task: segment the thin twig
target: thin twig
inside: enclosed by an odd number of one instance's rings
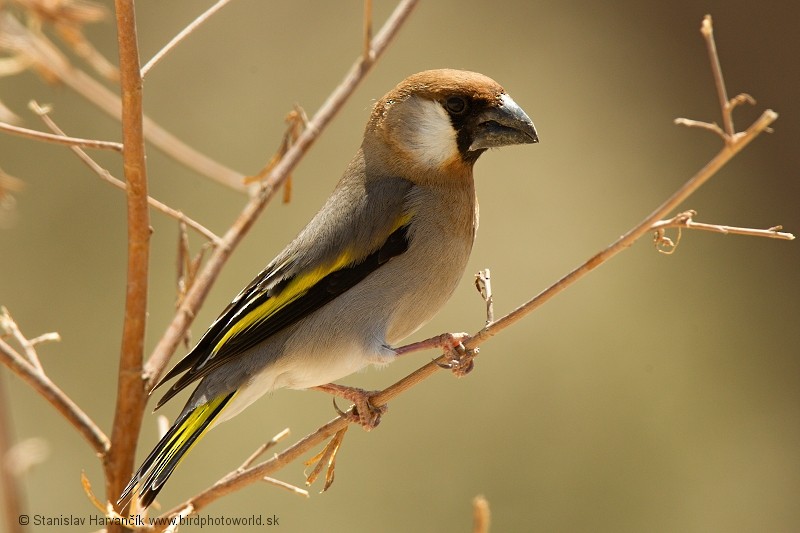
[[[70,422],[86,440],[98,455],[103,456],[108,451],[110,444],[107,437],[88,415],[42,372],[26,361],[25,357],[20,354],[0,338],[0,361],[30,386]]]
[[[373,13],[372,0],[364,0],[364,16],[363,47],[363,57],[365,61],[371,61],[374,59],[371,46],[372,40]]]
[[[148,203],[157,210],[189,226],[211,242],[215,246],[220,245],[220,237],[193,219],[187,216],[182,212],[172,208],[148,195]],[[106,169],[101,166],[90,156],[78,146],[71,146],[72,151],[100,178],[104,181],[123,191],[127,191],[127,184],[115,177]],[[48,110],[34,101],[29,107],[38,115],[49,128],[59,135],[65,135],[63,131],[48,115]]]
[[[282,488],[292,493],[309,498],[310,496],[309,492],[296,486],[280,480],[271,477],[265,476],[262,480],[273,485],[277,487]]]
[[[144,78],[151,69],[168,53],[184,39],[212,16],[228,4],[232,0],[220,0],[199,16],[174,37],[145,64],[141,69],[141,77]]]
[[[116,142],[86,139],[50,134],[12,125],[4,122],[0,122],[0,130],[23,137],[41,141],[65,145],[96,149],[102,149],[122,152],[123,148],[122,144]]]
[[[783,226],[776,226],[766,229],[757,229],[714,224],[703,223],[694,221],[693,217],[698,213],[692,209],[681,213],[669,219],[659,221],[651,226],[651,230],[656,231],[662,231],[668,228],[677,228],[701,230],[717,233],[761,237],[785,240],[795,240],[795,234],[781,231]]]
[[[39,372],[44,371],[35,348],[36,343],[27,339],[22,333],[16,322],[12,318],[7,308],[0,306],[0,329],[7,331],[13,337],[23,350],[28,362]],[[46,334],[48,338],[56,341],[61,340],[57,333],[53,334]]]
[[[187,294],[181,307],[157,345],[145,366],[148,389],[152,388],[161,376],[169,360],[206,297],[210,289],[230,255],[283,182],[355,90],[375,62],[366,62],[360,56],[346,75],[344,80],[332,93],[310,121],[300,136],[261,184],[259,194],[250,200],[234,223],[222,239],[222,245],[217,247],[198,276],[194,286]],[[402,0],[373,40],[373,50],[376,60],[383,53],[419,0]]]
[[[720,136],[724,140],[726,140],[726,134],[718,124],[683,118],[674,118],[674,124],[694,128],[704,129]]]
[[[728,137],[732,138],[735,132],[730,103],[728,99],[727,92],[713,34],[713,27],[711,15],[706,15],[703,20],[701,26],[701,33],[705,39],[710,62],[722,114],[724,131]]]
[[[280,432],[257,448],[240,466],[236,471],[244,471],[254,463],[256,459],[290,434],[289,428],[286,428]]]
[[[124,146],[123,165],[127,188],[128,259],[125,309],[118,377],[117,399],[112,430],[112,447],[106,459],[106,496],[111,501],[115,501],[124,487],[133,468],[136,447],[147,396],[143,388],[142,371],[145,329],[146,325],[149,247],[150,232],[142,100],[142,85],[136,27],[135,9],[132,0],[115,0],[121,90],[122,94],[122,134]],[[108,531],[122,531],[122,525],[112,524]]]

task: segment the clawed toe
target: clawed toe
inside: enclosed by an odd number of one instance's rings
[[[451,370],[455,376],[462,377],[471,372],[474,368],[474,359],[479,353],[479,348],[467,349],[462,342],[468,338],[467,334],[450,335],[451,344],[444,344],[445,354],[448,358],[446,362],[441,363],[437,362],[437,365],[443,368]]]
[[[383,414],[387,412],[388,406],[384,405],[378,407],[374,406],[370,400],[370,395],[365,395],[362,401],[354,401],[353,407],[349,410],[347,414],[351,421],[355,422],[362,426],[366,431],[370,431],[379,425]]]
[[[352,402],[353,406],[348,410],[344,412],[338,407],[334,398],[334,407],[338,414],[351,422],[361,425],[366,431],[370,431],[379,425],[382,415],[388,411],[388,405],[375,406],[371,400],[377,391],[367,391],[363,389],[343,386],[334,384],[322,385],[316,388]]]

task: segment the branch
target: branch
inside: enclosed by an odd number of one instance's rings
[[[151,69],[176,46],[190,34],[217,12],[228,4],[231,0],[219,0],[174,37],[145,64],[141,69],[141,77],[144,78]]]
[[[3,340],[0,338],[0,361],[30,386],[70,422],[86,440],[98,455],[103,456],[108,450],[110,446],[108,438],[85,412],[77,405],[57,386],[50,380],[41,367],[37,368],[34,363],[19,353]],[[5,326],[14,321],[6,313],[4,320]],[[32,345],[36,343],[26,339],[25,344]],[[26,352],[31,348],[23,346]],[[34,359],[38,362],[38,356]]]
[[[373,15],[372,0],[364,0],[363,43],[363,57],[365,61],[370,61],[374,60],[374,55],[372,52],[372,45]]]
[[[112,446],[106,458],[106,490],[108,498],[113,501],[122,490],[133,468],[137,440],[147,396],[142,386],[142,367],[147,308],[148,267],[150,234],[142,102],[142,79],[140,73],[135,13],[133,0],[115,0],[122,100],[123,167],[127,185],[128,260],[125,311],[119,369],[117,398],[112,431]],[[115,526],[110,529],[122,529]]]
[[[355,62],[340,85],[332,92],[308,124],[306,128],[260,185],[259,193],[250,200],[226,234],[198,276],[194,286],[187,294],[175,317],[158,343],[145,367],[145,373],[148,389],[152,388],[161,376],[171,356],[179,344],[228,258],[284,181],[340,109],[353,93],[376,61],[366,61],[360,56]],[[417,4],[418,0],[402,0],[373,40],[373,55],[376,60],[381,56]]]
[[[657,222],[651,226],[651,230],[655,231],[655,243],[658,250],[663,253],[670,254],[674,252],[680,240],[680,230],[685,229],[691,229],[707,231],[715,233],[762,237],[785,240],[794,240],[795,236],[791,233],[781,231],[783,226],[776,226],[766,229],[756,229],[695,222],[692,218],[698,213],[693,210],[688,210],[675,216],[670,219]],[[667,228],[677,228],[679,232],[675,242],[664,235]]]
[[[637,240],[652,230],[657,223],[693,193],[731,159],[761,133],[769,129],[769,125],[777,119],[777,114],[771,110],[767,110],[744,132],[732,135],[720,152],[671,196],[642,221],[610,245],[530,300],[496,321],[491,322],[475,334],[465,339],[461,348],[474,354],[479,345],[529,314],[553,297],[582,278],[588,273],[629,247]],[[351,422],[342,415],[330,421],[272,458],[245,470],[237,470],[227,475],[207,489],[166,513],[162,517],[174,516],[188,508],[196,512],[225,495],[260,479],[285,466],[343,430]],[[449,353],[445,353],[385,389],[370,396],[370,404],[378,408],[450,364],[453,356]],[[446,334],[409,346],[426,346],[441,345],[444,338],[455,336]],[[489,287],[483,286],[484,299],[489,300]]]
[[[732,108],[729,102],[719,59],[713,34],[712,19],[710,15],[706,15],[702,21],[701,32],[706,42],[707,49],[720,105],[722,112],[724,131],[727,136],[732,137],[735,132],[734,125],[731,112]]]
[[[120,143],[108,141],[93,140],[50,134],[12,125],[4,122],[0,122],[0,130],[20,136],[40,141],[48,142],[70,146],[98,149],[104,149],[122,152],[124,146]]]

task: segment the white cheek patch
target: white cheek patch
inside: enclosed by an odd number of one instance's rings
[[[428,167],[440,167],[459,154],[456,138],[456,132],[447,113],[440,103],[423,98],[413,97],[404,103],[407,110],[407,123],[404,129],[406,133],[401,140],[405,151],[417,162]]]

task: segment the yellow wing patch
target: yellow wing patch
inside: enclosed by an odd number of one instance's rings
[[[215,345],[211,353],[212,357],[217,354],[224,345],[234,337],[257,324],[266,320],[275,313],[299,298],[326,276],[353,264],[360,258],[352,249],[346,250],[333,262],[297,276],[277,295],[268,299],[237,320]],[[409,222],[414,215],[411,213],[407,213],[398,218],[388,234],[391,234]]]

